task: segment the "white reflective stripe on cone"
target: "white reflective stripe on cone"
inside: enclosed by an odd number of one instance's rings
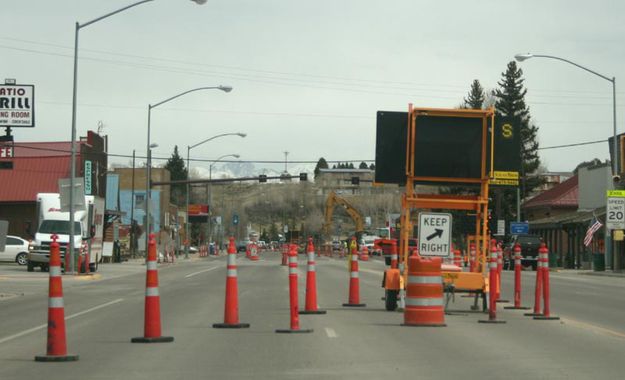
[[[236,254],[228,254],[227,263],[227,265],[233,266],[231,265],[236,265]]]
[[[297,275],[298,271],[296,267],[289,267],[289,275],[293,275],[293,274]]]
[[[157,263],[154,261],[148,261],[147,264],[147,270],[156,270],[157,268]]]
[[[489,268],[494,269],[498,268],[498,264],[495,262],[490,262],[489,264]]]
[[[146,296],[159,296],[159,291],[158,287],[147,287],[146,290]]]
[[[310,272],[315,272],[316,270],[316,266],[313,264],[309,264],[307,268],[307,271]]]
[[[419,276],[409,275],[408,278],[408,283],[411,284],[441,284],[442,282],[442,277],[440,276]]]
[[[521,259],[516,259],[514,260],[515,264],[516,265],[520,265],[521,263]]]
[[[50,297],[48,302],[49,308],[63,308],[64,306],[64,304],[63,297]]]
[[[227,269],[227,277],[236,277],[237,275],[237,269]]]
[[[359,272],[355,271],[353,271],[350,273],[350,277],[353,278],[358,278],[359,276]]]
[[[315,257],[315,253],[313,252],[309,252],[307,255],[309,261],[314,261]]]
[[[352,254],[352,256],[351,260],[354,261],[358,261],[358,255],[356,254]]]
[[[58,266],[53,266],[49,267],[49,273],[50,277],[60,277],[61,275],[61,268]]]
[[[394,254],[392,255],[391,256],[391,260],[396,260],[398,259],[398,255]]]
[[[288,259],[288,263],[293,264],[297,264],[297,256],[289,256]]]
[[[443,303],[443,298],[417,298],[407,297],[406,296],[405,301],[406,306],[443,306],[444,302]]]

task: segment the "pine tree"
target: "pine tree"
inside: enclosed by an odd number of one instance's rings
[[[360,169],[368,169],[368,166],[367,165],[364,161],[360,163],[359,168]]]
[[[485,99],[485,94],[484,90],[479,81],[476,79],[472,82],[470,90],[468,94],[468,97],[464,99],[464,108],[473,109],[482,109]]]
[[[369,167],[370,170],[375,170],[375,165],[373,162]]]
[[[174,151],[164,167],[170,171],[170,178],[172,181],[179,180],[188,180],[188,171],[185,165],[184,159],[179,155],[177,146],[175,146]],[[186,184],[179,184],[170,186],[170,201],[179,206],[184,204],[186,200]]]
[[[328,168],[328,164],[326,160],[322,157],[318,160],[318,161],[316,166],[314,170],[314,178],[316,179],[320,171],[320,169],[326,169]]]
[[[537,171],[540,165],[540,160],[538,152],[539,144],[537,140],[538,127],[531,120],[530,111],[525,102],[524,98],[527,92],[523,85],[522,70],[518,68],[515,61],[510,61],[507,66],[507,70],[502,75],[502,79],[498,82],[499,88],[492,92],[496,99],[495,106],[497,116],[512,117],[518,117],[520,121],[521,153],[521,196],[524,200],[535,189],[543,183],[542,179],[537,175]],[[505,211],[506,217],[514,213],[512,209],[516,203],[514,191],[510,189],[504,192],[503,204],[507,206]]]

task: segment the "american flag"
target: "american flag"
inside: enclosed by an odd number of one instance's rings
[[[594,217],[590,224],[585,236],[584,240],[584,244],[586,247],[590,245],[592,241],[594,233],[600,228],[602,227],[602,223],[595,217]]]

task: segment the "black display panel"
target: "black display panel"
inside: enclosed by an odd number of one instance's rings
[[[375,182],[380,183],[398,184],[402,185],[406,183],[406,160],[407,138],[408,112],[377,111],[376,134],[375,176]]]
[[[481,118],[418,115],[416,119],[416,139],[414,164],[416,177],[470,178],[475,179],[481,178],[482,148],[482,138],[483,130]]]
[[[520,177],[521,159],[521,147],[520,124],[519,118],[507,117],[495,117],[494,144],[494,165],[493,169],[494,175],[491,185],[496,186],[518,186]]]

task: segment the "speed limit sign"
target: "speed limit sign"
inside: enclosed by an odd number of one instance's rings
[[[613,230],[625,229],[625,197],[607,197],[607,204],[606,227]]]

